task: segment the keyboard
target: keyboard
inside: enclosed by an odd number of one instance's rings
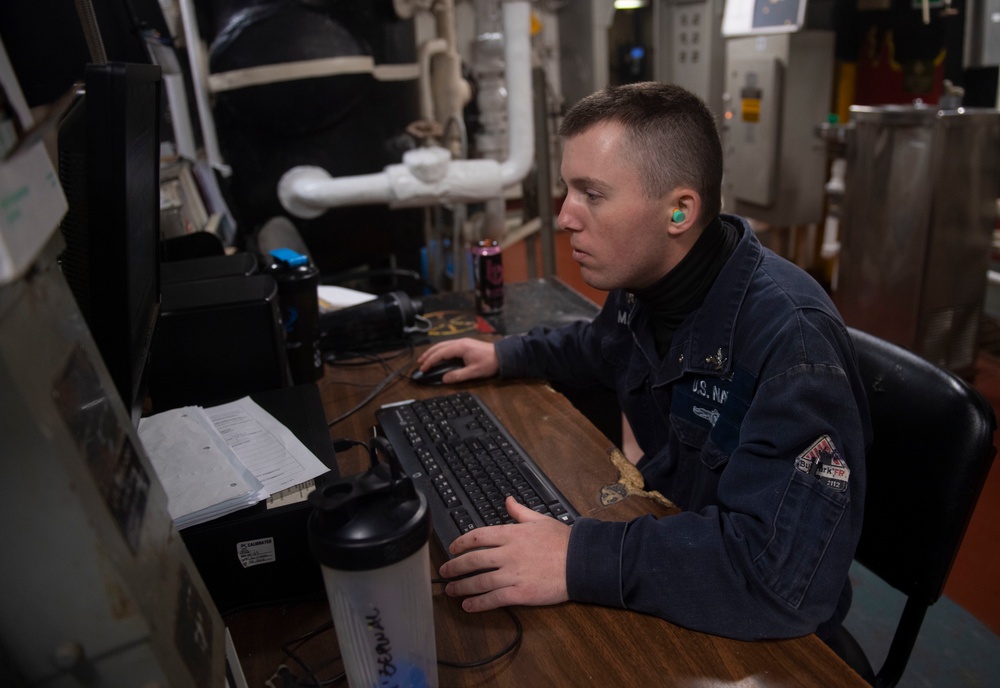
[[[423,493],[429,503],[434,533],[446,550],[451,542],[462,534],[478,527],[514,522],[503,505],[508,494],[537,512],[551,516],[567,524],[572,524],[580,515],[546,476],[479,397],[466,391],[426,399],[387,405],[376,411],[376,418],[383,434],[393,447],[402,469]]]

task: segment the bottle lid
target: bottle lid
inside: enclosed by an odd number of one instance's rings
[[[378,569],[399,562],[416,552],[427,543],[432,530],[426,498],[415,488],[411,479],[387,464],[381,462],[362,474],[331,483],[310,493],[308,501],[315,508],[307,520],[311,553],[322,565],[336,570],[355,571]]]
[[[279,263],[282,263],[292,267],[308,264],[309,260],[307,256],[288,248],[278,248],[270,251],[270,255]]]

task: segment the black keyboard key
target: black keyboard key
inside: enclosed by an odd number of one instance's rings
[[[464,509],[457,509],[451,512],[452,518],[460,533],[465,533],[474,529],[475,525],[473,520],[469,514]]]

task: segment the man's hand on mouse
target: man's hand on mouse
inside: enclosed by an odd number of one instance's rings
[[[539,514],[508,496],[504,506],[517,523],[513,524],[477,528],[456,539],[449,548],[452,555],[459,555],[442,565],[439,571],[442,577],[452,579],[479,571],[483,572],[447,583],[445,590],[449,596],[465,596],[461,606],[468,612],[484,611],[510,605],[548,605],[567,601],[566,564],[571,528],[550,516]]]
[[[495,376],[499,370],[499,364],[493,343],[468,338],[462,338],[438,343],[428,348],[417,360],[417,365],[420,370],[425,372],[442,361],[452,358],[462,358],[465,367],[446,373],[441,381],[447,384],[454,384],[474,379]]]

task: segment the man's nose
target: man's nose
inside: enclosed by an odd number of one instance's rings
[[[573,212],[572,201],[568,195],[563,201],[557,219],[558,228],[567,231],[578,231],[581,227]]]

